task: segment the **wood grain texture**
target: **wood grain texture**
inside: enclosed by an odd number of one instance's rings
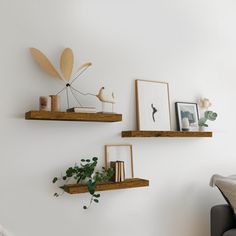
[[[214,133],[210,132],[195,132],[173,131],[122,131],[122,137],[212,137]]]
[[[60,60],[60,65],[61,71],[66,81],[69,81],[71,78],[71,76],[73,68],[74,62],[74,58],[72,49],[68,48],[65,48],[63,52],[62,53]]]
[[[25,113],[25,119],[30,120],[51,120],[70,121],[84,121],[103,122],[117,122],[122,121],[122,114],[99,113],[84,113],[64,112],[60,112],[40,111],[30,111]]]
[[[149,186],[149,180],[142,179],[138,178],[134,178],[132,179],[128,179],[122,182],[113,182],[101,183],[97,184],[96,191],[105,191],[110,190],[125,189],[130,188],[145,187]],[[72,184],[70,185],[65,185],[61,187],[64,191],[70,194],[75,194],[88,192],[87,186],[83,184]]]
[[[59,73],[49,60],[41,51],[35,48],[30,48],[31,53],[34,58],[38,63],[44,71],[45,71],[50,75],[54,77],[56,77],[63,80],[63,79]]]

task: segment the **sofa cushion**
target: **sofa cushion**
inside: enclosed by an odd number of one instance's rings
[[[236,229],[232,229],[227,231],[222,235],[225,236],[236,236]]]
[[[236,214],[236,177],[235,175],[226,177],[218,175],[213,175],[211,179],[210,185],[213,187],[216,186],[218,187],[223,196],[232,208],[235,214]]]

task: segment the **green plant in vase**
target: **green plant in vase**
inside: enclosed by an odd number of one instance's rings
[[[212,111],[205,111],[204,116],[204,117],[200,119],[198,123],[200,127],[208,127],[208,124],[205,123],[209,120],[212,121],[215,121],[217,117],[217,113],[216,113]]]
[[[68,183],[71,179],[75,180],[77,184],[81,183],[85,183],[91,196],[88,206],[83,206],[83,209],[87,209],[91,206],[92,202],[99,203],[99,199],[100,195],[95,192],[97,183],[101,182],[105,182],[110,180],[114,174],[114,170],[111,168],[105,169],[103,166],[102,171],[97,171],[95,170],[97,165],[98,158],[93,156],[92,160],[88,159],[81,159],[80,165],[75,164],[73,167],[69,167],[66,171],[65,176],[64,174],[61,178],[55,177],[54,177],[52,182],[55,183],[59,181],[59,180],[64,181],[64,184]],[[58,197],[64,193],[64,190],[61,194],[55,193],[53,196]]]

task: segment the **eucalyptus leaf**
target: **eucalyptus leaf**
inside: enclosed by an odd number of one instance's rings
[[[61,179],[66,180],[67,178],[67,176],[63,176],[63,178]]]
[[[218,114],[212,111],[207,111],[204,113],[204,117],[200,118],[198,123],[201,128],[201,126],[205,127],[209,127],[208,126],[206,123],[208,120],[213,121],[215,121],[218,115],[216,115]]]
[[[52,182],[55,183],[57,182],[58,178],[56,177],[54,177]]]

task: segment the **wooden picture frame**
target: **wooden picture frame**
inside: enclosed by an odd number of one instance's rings
[[[134,174],[133,157],[133,149],[131,144],[112,144],[108,145],[105,145],[105,167],[107,170],[110,166],[110,162],[113,161],[124,161],[125,169],[125,173],[127,178],[134,178]],[[128,149],[130,153],[129,158],[122,156],[122,149],[124,148]],[[120,153],[113,150],[113,153],[111,153],[111,149],[120,149]]]
[[[176,102],[175,105],[176,114],[177,124],[177,130],[180,131],[185,131],[182,126],[183,126],[183,119],[186,118],[188,119],[189,125],[189,130],[187,131],[199,131],[199,127],[198,123],[199,119],[199,114],[198,107],[197,103],[183,102]]]
[[[163,82],[147,80],[135,80],[136,107],[136,116],[137,120],[138,130],[162,131],[170,131],[171,129],[170,103],[169,89],[169,85],[167,82]]]

